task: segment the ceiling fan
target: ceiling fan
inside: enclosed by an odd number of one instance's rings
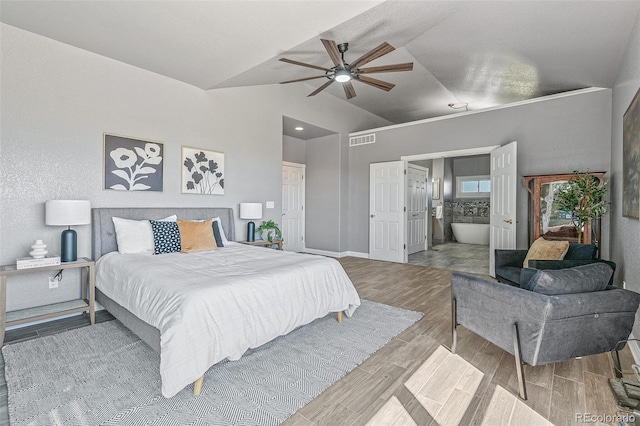
[[[348,49],[348,43],[336,44],[334,40],[320,39],[335,66],[328,68],[282,58],[280,61],[296,65],[325,71],[324,75],[303,78],[281,82],[280,84],[284,84],[322,78],[328,78],[327,82],[307,96],[314,96],[335,82],[342,83],[347,99],[357,96],[350,80],[358,81],[389,92],[396,85],[370,77],[363,74],[409,71],[413,70],[413,62],[374,67],[360,68],[362,66],[382,56],[391,52],[396,49],[385,41],[381,44],[351,63],[344,62],[344,54]]]

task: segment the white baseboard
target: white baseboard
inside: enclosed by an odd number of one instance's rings
[[[350,251],[345,251],[347,252],[343,252],[343,256],[349,256],[361,258],[369,259],[369,253],[360,252]]]
[[[322,250],[317,249],[305,248],[304,252],[312,254],[321,255],[338,258],[350,256],[369,259],[369,254],[367,253],[349,251],[341,252]]]
[[[330,251],[317,249],[305,248],[303,252],[313,254],[326,256],[339,258],[340,257],[341,257],[339,252]]]
[[[640,365],[640,342],[630,339],[635,339],[632,332],[629,337],[628,345],[632,354],[635,363]]]

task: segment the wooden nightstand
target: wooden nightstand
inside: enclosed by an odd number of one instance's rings
[[[93,260],[86,258],[80,258],[75,262],[64,262],[59,265],[22,269],[18,270],[15,264],[0,266],[0,347],[4,344],[5,327],[81,312],[89,312],[91,325],[95,324],[95,279],[94,270],[95,264]],[[82,298],[74,300],[13,311],[6,313],[6,280],[8,276],[47,271],[54,271],[75,268],[81,268],[82,284]]]
[[[241,241],[240,243],[248,245],[256,246],[269,247],[273,245],[277,245],[278,246],[278,250],[283,250],[283,248],[282,244],[283,244],[282,240],[276,240],[274,239],[273,241],[257,240],[253,242]]]

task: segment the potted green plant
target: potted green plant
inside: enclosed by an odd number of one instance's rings
[[[263,240],[267,240],[271,242],[275,239],[281,239],[281,232],[277,224],[272,220],[267,221],[262,221],[262,223],[257,229],[257,231],[261,231]]]
[[[592,220],[598,219],[607,212],[607,203],[604,199],[607,193],[606,185],[607,181],[602,182],[587,172],[574,171],[575,177],[571,179],[559,188],[555,196],[556,205],[562,210],[572,213],[572,220],[578,235],[578,242],[581,243],[585,224]]]

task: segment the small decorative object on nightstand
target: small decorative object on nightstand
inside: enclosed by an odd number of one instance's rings
[[[39,239],[35,241],[35,242],[31,247],[32,249],[33,250],[29,252],[30,256],[34,258],[35,259],[41,259],[45,257],[45,256],[48,252],[46,249],[47,245],[42,242],[44,241]]]
[[[77,233],[69,227],[73,225],[83,225],[91,223],[91,215],[90,202],[82,200],[50,200],[46,202],[46,224],[56,226],[68,226],[68,229],[62,232],[61,239],[61,262],[77,261]]]
[[[255,223],[251,220],[256,219],[262,219],[262,203],[240,203],[240,219],[251,219],[248,223],[247,232],[247,242],[253,242],[255,238]]]
[[[268,241],[281,240],[281,232],[277,224],[272,220],[267,221],[263,221],[257,231],[262,231],[262,240]]]

